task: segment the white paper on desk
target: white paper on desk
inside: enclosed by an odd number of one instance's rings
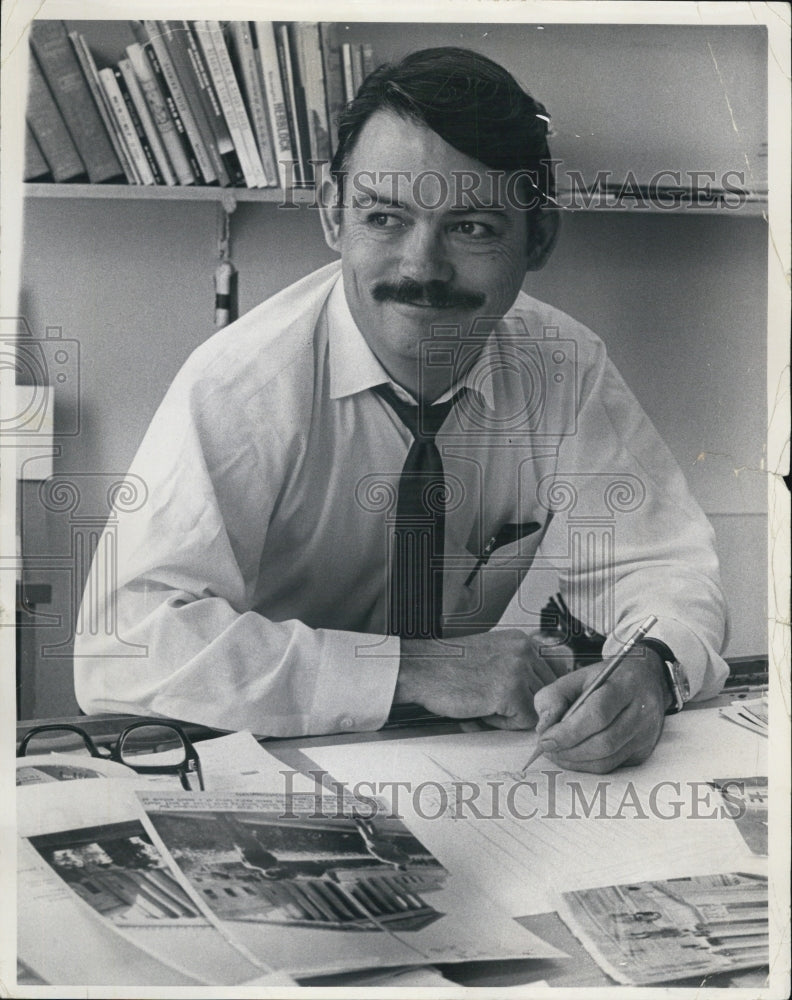
[[[18,937],[20,956],[28,968],[46,982],[54,985],[109,986],[183,986],[200,984],[200,980],[175,969],[129,939],[110,922],[80,900],[26,839],[20,839],[18,846]]]
[[[113,778],[122,779],[132,779],[136,777],[135,772],[123,765],[110,760],[66,753],[50,753],[16,758],[16,783],[18,787],[62,781],[72,781]]]
[[[161,974],[155,963],[171,968],[169,982],[199,982],[211,985],[240,985],[272,971],[264,962],[252,961],[226,940],[199,909],[171,859],[158,850],[134,792],[137,782],[109,780],[35,784],[18,790],[18,833],[23,840],[18,881],[19,956],[44,978],[62,985],[110,984],[92,977],[105,975],[117,946],[127,985],[144,985]],[[64,964],[59,967],[55,953],[44,972],[42,954],[55,938]],[[57,909],[50,907],[49,895],[59,903]]]
[[[276,793],[292,792],[311,793],[318,789],[312,779],[289,768],[271,754],[264,750],[250,732],[242,731],[230,735],[196,743],[196,749],[200,758],[203,777],[206,791],[226,792],[231,790]]]
[[[535,734],[499,732],[432,737],[366,744],[311,748],[312,759],[353,790],[360,781],[370,795],[372,786],[391,806],[398,793],[397,811],[416,835],[451,872],[467,880],[514,916],[556,909],[559,892],[623,882],[738,870],[763,872],[762,863],[753,858],[709,783],[716,774],[753,775],[766,773],[766,742],[743,729],[726,732],[717,712],[698,711],[669,717],[663,739],[648,762],[604,776],[562,771],[540,757],[521,785],[519,772],[535,745]],[[460,800],[474,801],[480,817]],[[410,788],[395,789],[393,782],[410,782]]]
[[[500,958],[557,957],[562,954],[500,912],[489,900],[476,898],[459,879],[450,875],[399,821],[379,814],[369,822],[336,796],[320,802],[314,794],[289,796],[239,792],[224,794],[168,793],[151,790],[138,793],[160,843],[166,847],[207,909],[243,947],[294,975],[319,975],[372,966],[425,965],[429,963]]]

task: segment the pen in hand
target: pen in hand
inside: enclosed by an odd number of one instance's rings
[[[584,704],[593,693],[601,688],[624,661],[629,653],[638,642],[642,640],[658,620],[656,616],[650,614],[630,636],[624,644],[622,648],[610,661],[589,686],[580,695],[564,714],[558,722],[566,721]],[[534,752],[522,769],[521,774],[524,777],[528,769],[544,752],[541,739]]]

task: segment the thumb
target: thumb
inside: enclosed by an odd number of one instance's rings
[[[582,692],[586,684],[585,671],[575,671],[559,678],[551,684],[539,689],[534,698],[534,709],[538,715],[536,730],[537,734],[541,734],[553,725],[561,720],[567,710]]]

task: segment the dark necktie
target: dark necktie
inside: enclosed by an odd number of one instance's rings
[[[414,437],[400,476],[392,558],[392,577],[389,614],[389,633],[405,638],[440,638],[442,629],[443,569],[445,514],[445,483],[441,456],[434,440],[452,408],[465,391],[461,390],[447,403],[419,407],[400,400],[390,385],[384,384],[373,388],[390,406]]]

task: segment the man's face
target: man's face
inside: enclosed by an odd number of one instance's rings
[[[341,252],[344,286],[351,313],[371,349],[394,380],[415,392],[420,388],[424,395],[442,392],[446,386],[434,383],[430,372],[418,373],[421,340],[430,336],[433,325],[456,326],[464,339],[477,317],[499,319],[510,309],[518,293],[527,268],[527,225],[525,212],[509,202],[506,179],[449,145],[432,130],[382,110],[367,121],[350,156],[344,186],[344,207],[337,217],[335,248]]]

